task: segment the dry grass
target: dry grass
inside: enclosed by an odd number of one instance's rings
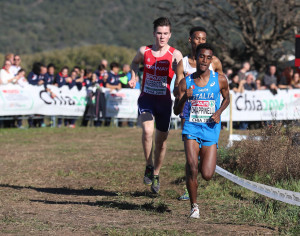
[[[297,142],[297,136],[298,134],[295,129],[289,126],[285,127],[280,123],[264,127],[259,134],[262,138],[260,141],[251,140],[253,135],[250,135],[249,139],[235,144],[233,148],[236,154],[236,158],[231,159],[231,168],[235,167],[246,176],[251,177],[257,174],[268,179],[270,184],[274,184],[279,181],[292,179],[299,180],[300,178],[300,148]]]

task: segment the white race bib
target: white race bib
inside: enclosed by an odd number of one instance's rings
[[[211,117],[215,112],[215,100],[191,100],[191,105],[189,121],[191,122],[198,123],[210,123],[214,122],[211,118]]]
[[[156,95],[166,95],[167,85],[167,76],[159,76],[146,73],[145,83],[144,88],[144,92],[149,94]]]

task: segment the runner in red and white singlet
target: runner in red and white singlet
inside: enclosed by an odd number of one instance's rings
[[[154,30],[153,35],[155,39],[155,44],[151,46],[141,46],[132,62],[131,67],[132,78],[128,83],[131,88],[134,88],[138,78],[137,73],[139,68],[139,64],[143,62],[144,66],[143,82],[141,94],[138,100],[139,116],[142,126],[143,132],[142,137],[142,141],[146,163],[146,168],[144,178],[144,183],[147,185],[151,185],[151,192],[158,193],[160,188],[159,177],[159,173],[166,151],[166,142],[168,134],[172,110],[172,103],[170,89],[170,84],[178,63],[182,58],[182,54],[177,50],[168,45],[168,42],[171,36],[171,22],[166,18],[162,17],[157,19],[153,22],[154,26]],[[154,127],[156,127],[155,138],[154,164],[153,166],[152,155]],[[153,125],[155,121],[156,126]]]
[[[144,71],[143,78],[142,95],[146,94],[155,95],[165,96],[170,99],[170,84],[172,80],[174,73],[172,69],[172,65],[173,53],[176,48],[169,47],[168,51],[161,57],[154,57],[152,53],[152,45],[145,48],[144,59]]]

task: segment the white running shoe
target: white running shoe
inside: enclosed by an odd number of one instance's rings
[[[189,217],[189,218],[193,218],[196,219],[200,218],[198,205],[195,203],[194,204],[193,202],[191,211]]]

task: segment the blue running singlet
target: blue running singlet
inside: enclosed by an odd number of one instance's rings
[[[185,115],[185,121],[182,133],[184,135],[191,135],[199,138],[206,141],[218,142],[220,132],[221,128],[221,120],[218,124],[212,120],[211,117],[220,107],[220,90],[218,78],[218,73],[210,71],[210,75],[208,83],[204,87],[200,87],[196,85],[193,78],[192,79],[193,73],[185,78],[186,84],[187,89],[191,87],[193,88],[193,96],[188,99],[188,111]]]

